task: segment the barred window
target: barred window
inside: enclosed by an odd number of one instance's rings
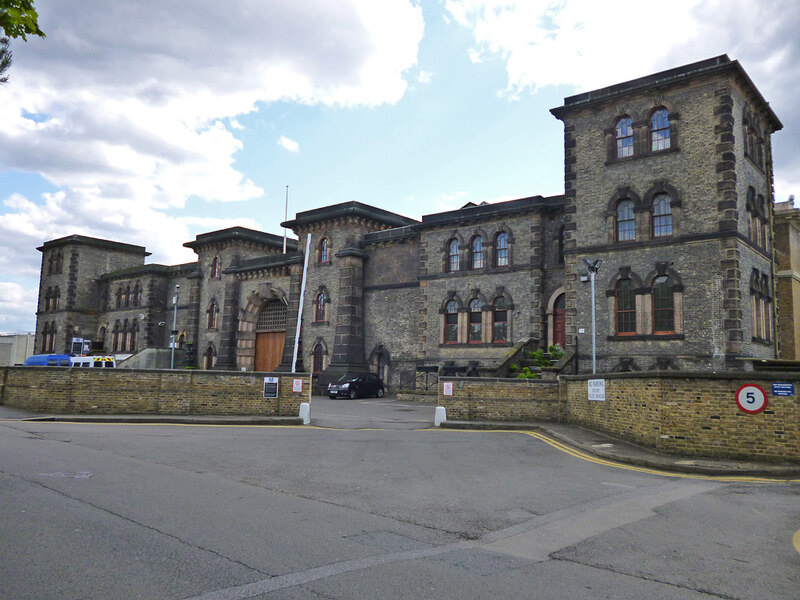
[[[508,234],[505,232],[499,232],[496,237],[496,266],[509,266],[509,257]]]
[[[635,240],[635,225],[634,204],[632,200],[628,199],[624,199],[617,204],[616,221],[617,241],[631,241]]]
[[[482,342],[482,302],[476,298],[469,302],[469,335],[468,339],[469,343],[478,343]]]
[[[327,238],[323,238],[320,242],[319,249],[319,263],[325,263],[329,262],[329,242]]]
[[[451,239],[448,243],[448,272],[455,272],[459,270],[459,243],[457,239]]]
[[[633,335],[636,331],[636,310],[634,284],[631,279],[622,279],[617,284],[615,292],[616,306],[616,322],[617,326],[616,330],[618,335]]]
[[[445,323],[445,335],[444,339],[445,343],[458,343],[458,305],[456,301],[451,301],[446,304]]]
[[[215,279],[219,279],[221,274],[221,261],[219,256],[215,256],[211,262],[210,273],[210,278]]]
[[[216,302],[212,301],[207,310],[207,329],[214,329],[217,327],[218,313],[218,308]]]
[[[480,269],[484,267],[483,239],[479,236],[475,236],[471,241],[470,250],[470,261],[472,269]]]
[[[634,152],[632,120],[630,117],[623,117],[617,122],[616,131],[617,158],[621,158],[633,156]]]
[[[494,301],[493,312],[493,320],[492,341],[497,343],[508,341],[508,311],[505,299],[501,296]]]
[[[673,286],[669,277],[665,276],[659,276],[654,282],[652,293],[653,309],[653,330],[655,334],[664,333],[674,333],[674,305]]]
[[[320,292],[316,298],[315,309],[315,322],[322,322],[326,321],[326,297],[324,292]]]
[[[665,150],[670,148],[670,131],[669,112],[664,108],[660,108],[653,113],[651,117],[651,149],[653,152]]]
[[[673,232],[673,223],[671,203],[671,199],[669,195],[665,193],[661,193],[656,196],[653,202],[653,212],[652,216],[653,232],[653,237],[664,237],[671,236]]]

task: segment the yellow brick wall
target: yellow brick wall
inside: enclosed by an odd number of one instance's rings
[[[555,381],[483,378],[441,378],[438,385],[438,405],[445,407],[448,420],[542,421],[559,420],[559,383]],[[445,396],[443,392],[445,382],[453,383],[453,396]]]
[[[2,386],[0,390],[0,403],[33,411],[60,414],[165,414],[298,416],[300,402],[311,402],[309,374],[274,373],[269,375],[279,377],[279,396],[275,399],[263,399],[263,373],[203,371],[129,370],[104,370],[49,367],[7,367],[2,369]],[[302,379],[303,391],[299,393],[292,392],[293,379]]]
[[[800,374],[769,375],[753,373],[696,376],[684,373],[662,377],[644,374],[602,375],[606,382],[606,402],[588,401],[586,378],[570,378],[567,382],[567,421],[590,428],[605,431],[622,438],[669,453],[725,458],[780,460],[800,460]],[[745,382],[759,385],[767,393],[767,406],[762,412],[752,415],[740,410],[736,402],[736,392]],[[794,383],[796,395],[790,397],[772,396],[772,382]]]

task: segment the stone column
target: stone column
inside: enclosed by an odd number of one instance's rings
[[[224,273],[225,280],[224,297],[221,325],[220,350],[218,354],[215,370],[236,370],[236,336],[238,328],[239,300],[239,283],[233,273]],[[235,257],[230,266],[238,266],[239,258]]]

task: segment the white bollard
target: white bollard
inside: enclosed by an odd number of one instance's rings
[[[310,424],[310,403],[304,402],[300,404],[299,412],[299,416],[302,420],[303,424]]]
[[[440,426],[442,422],[446,421],[446,411],[445,407],[437,406],[435,412],[434,425],[438,427]]]

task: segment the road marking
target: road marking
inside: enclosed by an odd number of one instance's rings
[[[795,549],[799,554],[800,552],[800,530],[799,530],[794,534],[793,539],[793,544]]]

